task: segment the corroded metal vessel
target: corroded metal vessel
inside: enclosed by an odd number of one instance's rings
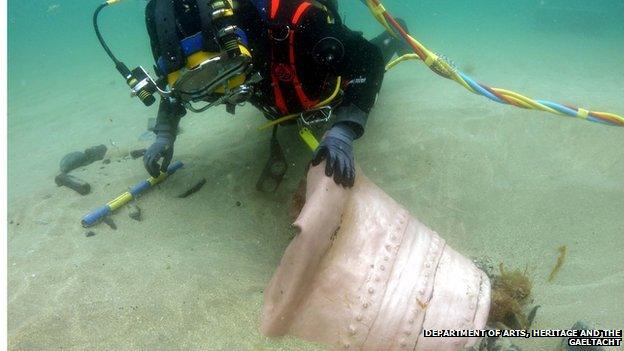
[[[485,327],[490,303],[490,282],[486,275],[469,260],[450,248],[440,236],[413,217],[402,207],[364,176],[360,169],[354,188],[346,190],[324,175],[323,164],[309,169],[305,204],[294,224],[298,233],[286,250],[279,266],[265,291],[262,330],[268,336],[291,335],[323,344],[333,350],[460,350],[475,343],[475,338],[441,338],[425,337],[421,331],[428,329],[481,329]]]

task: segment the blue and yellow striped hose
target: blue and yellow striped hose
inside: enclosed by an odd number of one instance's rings
[[[129,189],[129,190],[109,202],[105,205],[98,208],[89,213],[82,218],[81,223],[83,227],[89,227],[97,223],[103,218],[126,204],[136,198],[144,192],[163,181],[178,170],[183,167],[183,163],[179,161],[176,161],[169,166],[166,172],[161,172],[158,177],[151,177],[146,180],[142,181]]]
[[[590,121],[616,126],[624,126],[624,117],[613,113],[593,111],[573,106],[569,106],[546,100],[539,100],[530,98],[509,90],[490,87],[475,80],[453,67],[446,59],[435,54],[407,33],[378,0],[363,0],[373,15],[386,29],[393,36],[402,38],[412,49],[415,53],[402,56],[387,64],[386,71],[403,61],[413,59],[420,59],[433,71],[442,77],[454,80],[472,93],[479,94],[499,103],[511,105],[522,108],[538,110],[564,116],[576,117]]]

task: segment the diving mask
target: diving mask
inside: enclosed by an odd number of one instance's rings
[[[250,58],[246,56],[242,55],[230,59],[226,53],[221,53],[202,62],[197,66],[191,69],[184,70],[171,86],[172,93],[184,101],[194,102],[206,99],[209,95],[213,94],[216,89],[225,85],[231,85],[230,80],[235,80],[240,81],[239,76],[246,74],[249,68]]]
[[[253,85],[260,80],[259,75],[250,75],[251,69],[251,56],[248,51],[243,45],[239,45],[242,54],[232,57],[225,53],[210,53],[203,51],[196,52],[187,57],[186,66],[167,75],[167,81],[170,88],[169,95],[178,99],[187,107],[195,112],[202,111],[212,106],[219,104],[234,105],[245,102],[253,92]],[[194,107],[191,103],[195,103],[202,101],[209,103],[200,109]]]
[[[160,56],[157,60],[158,70],[166,76],[166,88],[159,84],[140,66],[131,71],[126,65],[115,57],[102,38],[97,23],[98,15],[103,8],[118,2],[118,0],[108,0],[97,8],[94,14],[94,29],[102,46],[130,87],[133,96],[138,96],[145,105],[149,106],[155,101],[154,94],[158,94],[165,98],[174,98],[192,110],[197,111],[190,103],[205,101],[209,104],[198,110],[203,110],[220,103],[226,104],[228,111],[232,112],[235,105],[246,101],[253,92],[253,84],[260,80],[258,74],[251,75],[251,54],[246,47],[246,34],[235,24],[234,10],[231,1],[213,0],[203,1],[197,0],[196,5],[199,11],[198,15],[201,23],[201,32],[183,39],[177,38],[176,16],[174,3],[169,0],[154,0],[153,11],[158,13],[159,22],[154,30],[159,48]]]

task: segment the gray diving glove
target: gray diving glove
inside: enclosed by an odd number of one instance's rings
[[[333,177],[336,183],[345,187],[353,187],[355,176],[355,168],[353,148],[353,141],[356,135],[354,131],[345,123],[337,123],[327,132],[317,148],[314,152],[312,159],[312,163],[314,167],[326,159],[325,174],[329,177]]]
[[[151,176],[155,177],[159,176],[161,171],[166,172],[167,169],[172,159],[173,155],[174,136],[170,133],[161,131],[157,135],[156,141],[148,148],[144,155],[143,159],[144,165],[147,171]],[[162,157],[162,164],[159,166],[159,162]]]

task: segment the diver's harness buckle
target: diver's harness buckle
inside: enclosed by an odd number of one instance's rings
[[[298,119],[299,124],[305,126],[311,126],[317,124],[322,124],[327,122],[331,118],[333,109],[331,105],[324,106],[308,110],[301,112]]]
[[[268,34],[270,38],[271,39],[280,42],[282,42],[288,39],[292,31],[290,25],[285,25],[269,24],[269,29]]]

